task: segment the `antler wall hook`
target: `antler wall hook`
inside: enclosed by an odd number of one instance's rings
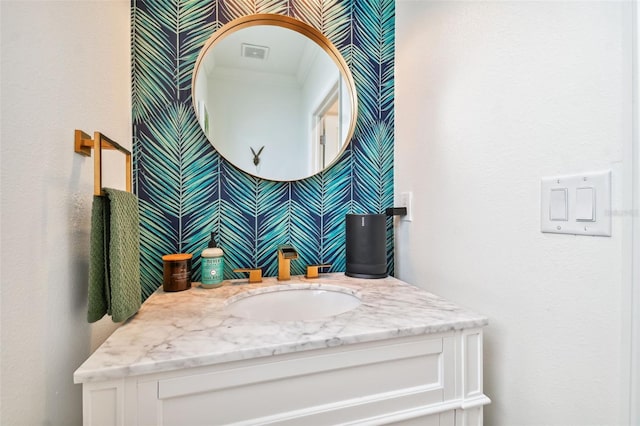
[[[256,165],[257,166],[260,162],[260,158],[259,158],[264,148],[264,147],[265,146],[261,147],[257,153],[256,153],[252,147],[250,147],[252,153],[254,157],[253,160],[254,165]]]

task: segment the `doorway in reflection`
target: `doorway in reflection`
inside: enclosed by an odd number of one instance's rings
[[[312,163],[312,169],[322,170],[328,166],[339,154],[341,150],[340,95],[340,88],[337,82],[321,102],[319,106],[315,111],[313,118],[314,128],[312,132],[313,136],[311,143]]]

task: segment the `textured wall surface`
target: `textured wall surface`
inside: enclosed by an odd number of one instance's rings
[[[226,256],[225,278],[231,278],[233,267],[262,267],[266,276],[277,274],[276,245],[290,242],[299,250],[300,259],[292,263],[292,273],[301,274],[306,263],[333,263],[332,271],[343,271],[345,266],[344,243],[344,214],[349,213],[380,213],[393,204],[393,180],[394,0],[274,0],[270,1],[174,0],[132,0],[132,94],[134,133],[134,171],[141,208],[141,235],[143,291],[147,297],[161,282],[161,255],[173,252],[200,253],[206,246],[211,231],[217,231]],[[352,71],[358,92],[359,112],[354,138],[338,163],[325,172],[304,180],[292,182],[272,182],[253,177],[237,170],[216,152],[200,130],[191,103],[191,73],[200,48],[215,30],[233,19],[255,13],[276,13],[294,17],[317,28],[337,46]],[[393,270],[393,235],[388,229],[388,267]],[[194,263],[194,280],[200,280],[198,255]]]
[[[1,69],[1,180],[1,225],[0,348],[0,425],[82,425],[82,403],[81,386],[73,384],[72,374],[99,344],[112,333],[116,325],[107,317],[95,324],[87,324],[87,293],[90,220],[93,189],[93,159],[76,154],[73,149],[74,128],[92,133],[100,130],[126,147],[131,148],[130,61],[130,6],[128,0],[104,2],[34,1],[0,1]],[[125,176],[123,156],[103,162],[107,169],[115,168],[118,178]],[[117,187],[114,182],[105,170],[105,183]],[[95,31],[97,21],[110,31]]]
[[[396,163],[397,191],[414,190],[413,222],[398,224],[396,270],[399,277],[490,316],[485,335],[485,391],[493,402],[485,410],[485,425],[629,425],[625,417],[628,401],[628,312],[629,290],[626,279],[630,214],[613,216],[611,239],[540,233],[540,177],[612,169],[613,209],[623,212],[630,207],[629,182],[631,130],[631,2],[499,2],[403,1],[397,2]]]

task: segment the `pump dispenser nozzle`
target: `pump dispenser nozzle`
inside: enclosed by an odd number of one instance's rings
[[[216,236],[216,232],[211,232],[211,235],[210,240],[208,244],[208,248],[215,248],[217,247],[215,237]]]

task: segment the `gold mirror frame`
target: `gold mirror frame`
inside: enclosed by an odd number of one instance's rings
[[[338,50],[328,38],[315,28],[301,21],[284,15],[272,14],[255,14],[235,19],[218,29],[205,43],[198,56],[194,66],[191,88],[192,102],[196,116],[199,117],[198,106],[195,101],[195,84],[201,64],[208,52],[223,39],[229,35],[242,29],[260,25],[269,26],[275,26],[295,31],[313,41],[327,53],[337,66],[349,93],[351,118],[346,136],[339,151],[334,159],[322,169],[314,172],[310,175],[288,180],[281,180],[262,177],[243,169],[239,169],[258,178],[277,181],[289,181],[305,179],[327,170],[337,162],[345,151],[353,136],[357,120],[358,104],[355,82],[347,64]]]

